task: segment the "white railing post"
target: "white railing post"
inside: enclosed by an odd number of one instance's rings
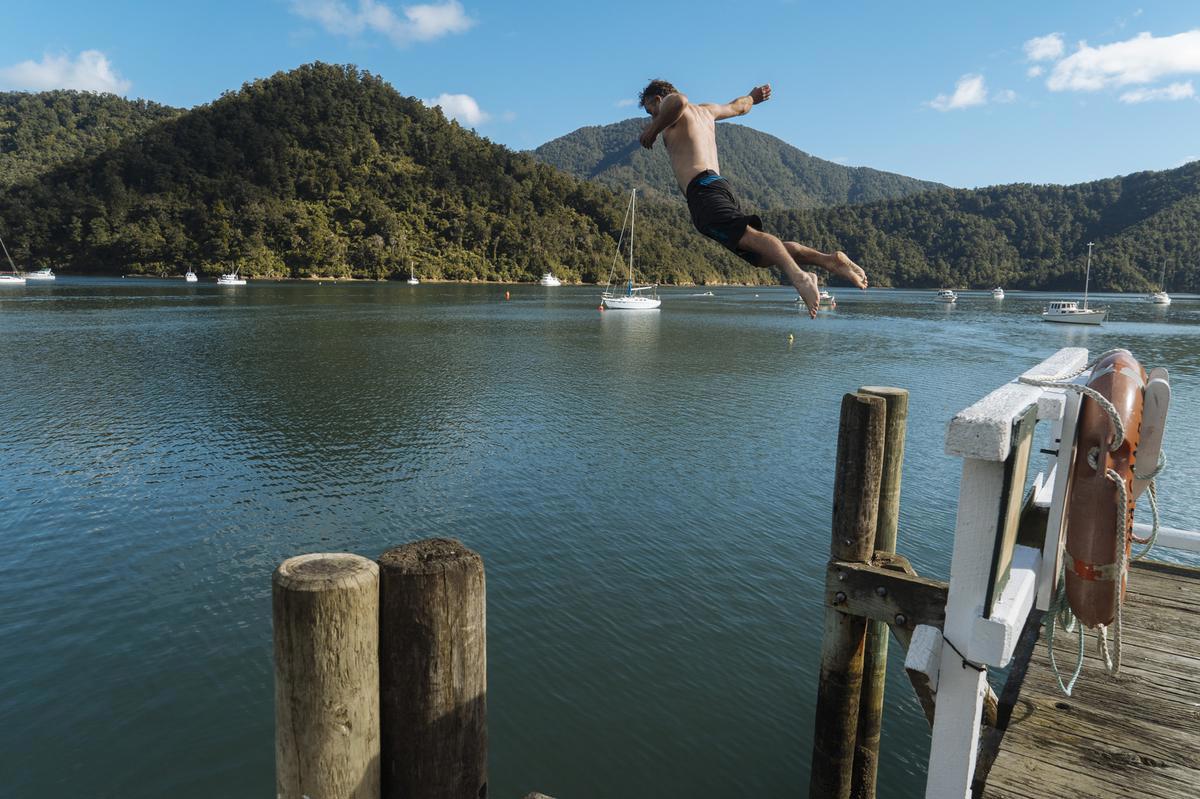
[[[1043,558],[1039,551],[1019,546],[1014,553],[1009,578],[988,619],[984,617],[990,575],[995,554],[999,510],[1004,499],[1005,463],[1012,449],[1015,423],[1033,405],[1038,403],[1040,419],[1056,418],[1060,407],[1056,398],[1042,409],[1043,389],[1013,381],[999,388],[954,417],[946,435],[946,453],[964,458],[937,685],[936,705],[926,795],[927,799],[969,798],[978,745],[983,698],[988,688],[985,666],[1006,665],[1035,600]],[[1086,365],[1087,350],[1067,347],[1024,374],[1031,376],[1064,376]]]

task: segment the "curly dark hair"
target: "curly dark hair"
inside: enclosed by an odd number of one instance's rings
[[[659,79],[652,79],[641,93],[638,99],[638,105],[644,109],[647,99],[655,97],[661,98],[679,92],[670,82]]]

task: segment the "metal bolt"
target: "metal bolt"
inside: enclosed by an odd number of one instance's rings
[[[879,586],[875,589],[875,593],[880,597],[887,597],[887,588],[884,586]]]
[[[846,602],[847,597],[844,592],[837,592],[834,598],[835,604],[842,604]]]
[[[907,617],[903,614],[897,614],[895,617],[895,622],[897,625],[902,627],[907,626]]]

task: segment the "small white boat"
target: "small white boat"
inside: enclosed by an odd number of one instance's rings
[[[247,283],[246,279],[239,277],[237,268],[233,272],[220,275],[217,280],[217,285],[239,286],[246,285]]]
[[[1004,289],[1001,287],[995,287],[991,292],[994,299],[1005,299],[1005,294]]]
[[[561,286],[561,282],[559,278],[555,277],[551,272],[548,271],[540,278],[539,285],[547,287],[556,287]]]
[[[1064,323],[1098,325],[1103,323],[1107,314],[1107,309],[1098,309],[1080,308],[1076,301],[1052,301],[1044,309],[1041,315],[1042,321]]]
[[[190,283],[191,282],[198,282],[198,277],[193,269],[189,268],[185,275],[185,281]]]
[[[935,298],[937,301],[947,303],[955,303],[958,297],[954,291],[947,289],[942,289],[936,293]]]
[[[602,295],[602,307],[617,310],[652,310],[660,308],[662,302],[657,296],[657,285],[635,286],[633,278],[634,242],[634,224],[636,216],[636,188],[631,193],[631,197],[627,212],[630,234],[630,247],[628,267],[628,279],[623,293],[618,293],[612,285],[612,268],[610,273],[608,286]],[[620,239],[614,261],[614,269],[620,258]],[[641,292],[653,291],[655,296],[644,296]],[[624,225],[621,236],[623,240]]]
[[[56,279],[56,276],[49,267],[26,273],[25,278],[29,280],[52,281]]]
[[[419,285],[420,281],[415,276],[415,274],[410,265],[410,277],[406,280],[407,284],[412,285]]]

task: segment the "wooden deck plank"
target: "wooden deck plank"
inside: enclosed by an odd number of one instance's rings
[[[1106,673],[1095,651],[1094,633],[1088,635],[1084,672],[1071,697],[1063,696],[1051,671],[1044,636],[1037,643],[1019,691],[1006,686],[1006,696],[1016,696],[1009,722],[997,749],[980,758],[989,771],[976,777],[985,781],[977,794],[989,799],[1072,797],[1150,797],[1154,799],[1194,799],[1200,795],[1200,653],[1195,641],[1200,640],[1200,570],[1166,564],[1136,564],[1131,575],[1125,619],[1122,672],[1115,677]],[[1075,659],[1075,638],[1058,632],[1055,643],[1060,668],[1071,670]]]

